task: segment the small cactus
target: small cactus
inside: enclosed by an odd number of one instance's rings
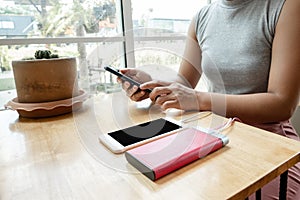
[[[50,50],[37,50],[35,53],[34,57],[37,59],[46,59],[57,58],[60,57],[56,54],[52,54]]]
[[[51,53],[50,58],[59,58],[58,54],[52,54]]]

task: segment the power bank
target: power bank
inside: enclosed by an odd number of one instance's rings
[[[221,148],[226,145],[229,141],[227,136],[217,133],[209,134],[203,131],[193,128],[190,128],[182,130],[177,133],[160,139],[132,149],[125,152],[125,156],[128,162],[146,176],[150,179],[154,181],[186,165],[211,153]]]

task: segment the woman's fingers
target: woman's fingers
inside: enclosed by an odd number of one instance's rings
[[[168,94],[172,93],[172,92],[169,88],[165,87],[157,87],[152,90],[153,91],[149,94],[149,98],[152,99],[150,100],[158,104],[165,99],[167,99]],[[160,97],[160,101],[158,102],[157,102],[159,99]],[[165,98],[162,98],[163,97]]]
[[[153,81],[149,81],[142,84],[140,86],[141,89],[150,89],[160,86],[167,86],[171,84],[171,82],[162,81],[158,80],[151,80]]]
[[[130,98],[131,100],[136,101],[140,101],[148,97],[148,96],[145,91],[140,90],[140,91],[133,94]]]
[[[131,97],[139,90],[138,86],[134,85],[132,85],[128,82],[126,80],[123,84],[123,88],[126,92],[127,96]]]
[[[175,108],[185,110],[193,110],[199,108],[198,103],[197,96],[194,91],[190,88],[188,88],[177,83],[173,83],[169,85],[162,87],[157,87],[153,89],[149,96],[152,101],[156,104],[161,106],[162,110],[165,110],[169,108]]]

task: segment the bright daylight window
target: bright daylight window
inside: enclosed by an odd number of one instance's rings
[[[0,12],[0,91],[14,89],[14,85],[11,61],[33,56],[35,51],[39,49],[48,49],[62,56],[76,56],[81,86],[97,92],[102,91],[110,92],[114,90],[115,85],[115,78],[104,72],[103,68],[106,64],[118,67],[130,67],[152,65],[164,65],[176,70],[179,64],[184,47],[184,43],[189,22],[195,13],[209,1],[205,0],[187,0],[181,1],[161,0],[57,0],[0,0],[1,5]]]
[[[0,29],[14,29],[14,23],[11,21],[0,21]]]

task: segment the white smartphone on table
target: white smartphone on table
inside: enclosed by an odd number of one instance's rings
[[[175,133],[183,129],[181,123],[175,120],[167,118],[158,118],[160,119],[153,120],[132,126],[122,129],[110,132],[106,134],[99,136],[100,142],[104,144],[108,149],[114,153],[122,153],[128,150],[141,145],[158,139]]]

